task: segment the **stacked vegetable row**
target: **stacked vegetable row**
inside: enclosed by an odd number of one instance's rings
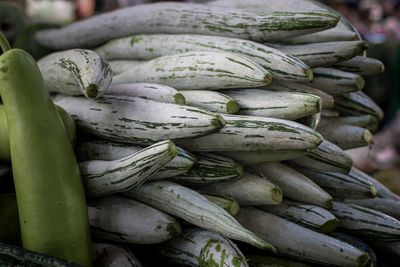
[[[172,3],[142,5],[108,13],[59,29],[41,31],[37,36],[38,41],[54,49],[70,49],[51,54],[38,61],[48,90],[59,93],[53,97],[54,102],[68,113],[63,120],[74,144],[75,121],[78,133],[76,154],[89,198],[89,219],[96,250],[96,266],[140,266],[138,259],[149,266],[159,266],[158,259],[165,259],[173,265],[196,266],[310,266],[305,262],[336,266],[373,266],[380,257],[389,251],[398,259],[400,234],[399,198],[372,177],[352,167],[352,160],[343,150],[371,144],[382,113],[378,106],[361,91],[364,84],[363,75],[374,75],[384,71],[381,62],[361,55],[368,48],[348,22],[331,9],[311,1],[263,1],[251,0],[244,6],[238,1],[216,1],[208,5]],[[9,151],[0,151],[4,160],[9,159]]]

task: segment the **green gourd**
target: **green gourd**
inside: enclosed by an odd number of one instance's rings
[[[17,199],[22,241],[22,245],[25,249],[46,254],[71,261],[82,266],[91,266],[91,243],[86,202],[83,185],[75,155],[55,106],[50,97],[45,87],[42,75],[34,59],[25,51],[18,49],[11,49],[5,37],[0,33],[0,46],[4,52],[0,57],[0,92],[6,113],[6,117],[9,135],[12,168]]]

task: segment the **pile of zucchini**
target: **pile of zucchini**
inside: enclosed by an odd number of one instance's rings
[[[384,71],[382,62],[365,56],[367,45],[349,22],[330,8],[312,0],[228,0],[219,0],[205,4],[168,2],[135,6],[102,14],[61,28],[38,31],[36,41],[57,51],[38,60],[45,84],[63,115],[63,122],[73,144],[88,198],[88,214],[94,246],[95,266],[233,266],[329,266],[360,267],[400,261],[400,198],[372,177],[355,168],[345,150],[371,145],[383,113],[376,103],[361,91],[364,85],[363,76],[376,75]],[[0,128],[1,142],[8,142],[6,128]],[[0,150],[0,158],[7,163],[9,152]],[[11,257],[0,250],[0,261]]]

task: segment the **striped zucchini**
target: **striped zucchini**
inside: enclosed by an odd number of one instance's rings
[[[202,51],[226,52],[233,53],[246,57],[255,62],[270,72],[274,78],[286,80],[291,80],[308,81],[312,79],[312,72],[309,67],[295,57],[286,54],[278,50],[252,41],[226,37],[186,34],[154,34],[150,35],[137,35],[113,40],[96,49],[97,52],[108,60],[113,60],[118,59],[123,60],[127,59],[140,60],[148,60],[167,55],[177,54],[185,52]]]
[[[137,60],[126,59],[122,59],[120,60],[110,60],[108,61],[114,76],[120,74],[124,72],[133,66],[144,62],[145,61]]]
[[[215,114],[205,110],[193,107],[153,101],[135,97],[117,96],[105,96],[96,100],[90,100],[80,97],[57,96],[54,101],[66,110],[71,114],[75,121],[79,130],[86,133],[105,139],[117,142],[141,145],[148,145],[158,141],[169,139],[178,139],[204,135],[214,131],[222,127],[224,123],[222,119]]]
[[[281,257],[274,256],[261,254],[245,254],[248,259],[251,267],[311,267],[311,265],[293,260]]]
[[[342,29],[337,27],[323,31],[309,34],[279,41],[279,43],[288,44],[288,45],[305,44],[313,43],[334,42],[355,41],[359,40],[357,34],[351,31]]]
[[[291,149],[293,150],[287,149],[289,150],[276,150],[254,151],[236,151],[233,153],[229,151],[225,152],[222,151],[217,153],[223,155],[224,155],[233,159],[245,165],[251,165],[266,162],[274,162],[292,159],[301,157],[307,154],[308,150]]]
[[[378,121],[374,116],[367,114],[366,115],[352,116],[343,116],[335,118],[325,117],[322,119],[320,124],[319,125],[320,128],[332,127],[333,125],[337,125],[337,126],[346,124],[360,127],[365,128],[372,132],[376,132],[379,126],[379,122]]]
[[[352,32],[356,34],[358,40],[362,39],[360,34],[354,26],[343,16],[334,9],[325,4],[318,1],[302,0],[288,0],[290,1],[272,0],[267,1],[259,0],[252,0],[244,2],[239,0],[240,1],[228,0],[218,0],[210,3],[212,4],[221,6],[226,6],[244,9],[244,10],[256,12],[262,11],[267,12],[282,12],[303,10],[304,11],[324,11],[329,12],[335,15],[339,15],[340,19],[337,25],[332,29],[345,30]]]
[[[332,197],[311,180],[288,166],[278,162],[273,162],[269,163],[266,163],[250,166],[248,170],[268,179],[281,188],[284,196],[295,200],[326,208],[330,208],[332,205]]]
[[[177,182],[181,182],[187,184],[203,184],[216,183],[228,181],[241,177],[243,175],[244,171],[243,165],[229,158],[219,155],[211,153],[206,153],[202,154],[196,155],[197,160],[194,164],[192,168],[185,174],[180,175],[173,178],[172,179]]]
[[[380,212],[353,204],[346,204],[338,202],[333,203],[332,213],[338,217],[339,221],[339,227],[343,228],[355,235],[363,238],[364,239],[378,241],[400,241],[400,221],[390,216]]]
[[[311,82],[311,86],[312,86],[332,95],[340,95],[342,94],[360,90],[364,87],[365,83],[364,79],[359,75],[331,68],[313,68],[314,78]]]
[[[90,98],[95,98],[104,94],[110,84],[113,77],[111,69],[108,63],[94,51],[82,49],[73,49],[64,51],[55,52],[44,57],[38,60],[38,65],[43,76],[45,85],[49,92],[56,92],[68,95],[83,95]]]
[[[311,170],[325,172],[337,172],[345,174],[349,173],[353,163],[351,157],[347,154],[340,148],[336,145],[326,140],[324,140],[317,148],[312,150],[307,154],[303,157],[299,157],[291,160],[290,162],[302,167],[307,168]]]
[[[244,2],[240,0],[214,0],[208,4],[219,6],[232,6],[236,8],[253,11],[257,10],[261,10],[265,12],[284,11],[295,11],[299,10],[308,11],[330,11],[334,14],[338,14],[336,11],[332,11],[326,6],[316,1],[304,0],[288,0],[284,2],[280,0],[269,0],[266,2],[263,0],[248,0]]]
[[[285,3],[280,0],[269,0],[267,3],[263,0],[249,0],[245,2],[238,0],[214,0],[209,3],[210,5],[225,6],[232,6],[243,9],[252,10],[275,11],[285,11],[304,10],[308,11],[325,10],[329,10],[325,6],[315,1],[305,0],[287,0]]]
[[[147,61],[139,62],[135,61],[131,62],[125,71],[114,76],[111,84],[142,82],[157,83],[167,85],[179,90],[215,90],[219,89],[249,87],[248,88],[265,86],[271,82],[271,74],[265,69],[258,64],[246,58],[233,53],[202,51],[194,51],[185,53],[164,56]]]
[[[373,116],[379,121],[383,119],[383,112],[381,108],[369,97],[363,92],[357,91],[358,92],[353,92],[341,95],[335,97],[335,108],[339,111],[341,115],[363,115],[368,114]]]
[[[93,160],[114,161],[138,152],[144,148],[100,140],[92,140],[88,141],[79,142],[76,147],[76,156],[80,162],[85,161]],[[178,147],[178,152],[177,156],[165,165],[156,173],[149,178],[152,179],[158,179],[169,178],[187,173],[192,167],[196,160],[194,156],[188,152]]]
[[[356,205],[372,209],[381,212],[397,219],[400,220],[400,202],[397,200],[387,199],[376,197],[377,198],[369,199],[347,199],[343,201],[346,203],[354,204]]]
[[[155,244],[163,242],[177,236],[181,233],[181,229],[180,225],[175,219],[161,211],[144,204],[131,199],[118,196],[109,196],[101,198],[97,198],[90,201],[88,205],[89,220],[93,236],[100,239],[124,243],[141,244]]]
[[[361,127],[350,125],[330,125],[318,128],[318,132],[323,135],[326,139],[335,144],[344,150],[362,147],[371,145],[374,141],[374,137],[370,131]]]
[[[277,82],[273,81],[271,84],[264,88],[264,89],[272,91],[285,92],[298,92],[308,94],[315,95],[321,98],[322,106],[323,109],[332,108],[334,105],[334,101],[332,96],[322,91],[323,90],[316,89],[303,83],[286,82]]]
[[[228,213],[222,208],[212,202],[208,201],[205,197],[190,189],[168,181],[156,181],[147,183],[136,189],[129,191],[123,194],[153,206],[174,216],[182,219],[196,226],[209,230],[218,232],[229,238],[245,242],[264,250],[275,251],[275,248],[266,241],[243,227]]]
[[[238,221],[247,228],[257,233],[261,236],[268,239],[276,246],[278,254],[288,256],[295,259],[335,266],[351,267],[364,266],[369,259],[368,254],[346,243],[323,234],[311,230],[266,212],[250,207],[242,207],[237,216]]]
[[[345,198],[358,199],[373,198],[377,196],[377,191],[374,185],[368,181],[357,176],[352,173],[346,174],[337,173],[321,172],[312,171],[307,169],[300,169],[298,170],[312,180],[330,194],[332,197],[341,199]]]
[[[316,130],[320,122],[321,118],[321,113],[314,113],[314,114],[299,118],[300,119],[295,120],[295,122],[297,122],[310,128],[314,130]]]
[[[353,58],[346,61],[335,64],[335,65],[332,66],[337,69],[354,73],[364,76],[376,75],[382,73],[382,71],[383,73],[385,68],[383,63],[379,60],[373,58],[361,56],[357,56]]]
[[[315,148],[322,142],[323,138],[315,131],[307,127],[297,123],[285,120],[262,117],[231,115],[220,114],[227,124],[219,131],[203,137],[180,141],[179,144],[183,147],[191,151],[250,151],[273,150],[307,150]]]
[[[276,12],[272,13],[258,12],[248,12],[238,9],[219,7],[213,7],[202,4],[186,3],[171,3],[157,3],[142,5],[138,5],[91,17],[91,18],[68,25],[60,29],[43,30],[36,34],[36,39],[39,43],[51,48],[60,49],[75,47],[90,47],[98,45],[115,38],[139,34],[173,33],[178,34],[189,33],[194,34],[223,36],[260,41],[287,38],[323,30],[336,26],[340,16],[325,11],[309,12]]]
[[[368,48],[367,43],[363,41],[349,41],[345,42],[332,42],[316,43],[293,45],[283,45],[269,44],[273,47],[284,52],[292,55],[301,60],[309,66],[313,68],[316,67],[327,66],[341,62],[352,58],[358,55]]]
[[[132,252],[128,248],[109,244],[94,244],[94,247],[97,247],[96,252],[95,263],[94,263],[96,267],[142,267],[142,265]]]
[[[343,241],[355,247],[368,253],[370,257],[370,261],[364,266],[372,267],[377,266],[377,258],[375,253],[371,246],[364,241],[359,238],[349,234],[335,231],[335,232],[330,233],[330,236]]]
[[[334,109],[324,109],[321,111],[321,115],[324,117],[339,117],[340,115],[338,111]]]
[[[317,1],[299,0],[292,0],[288,1],[274,0],[265,1],[261,0],[240,1],[226,0],[218,0],[210,2],[211,5],[233,7],[255,12],[263,11],[266,12],[276,12],[299,11],[299,10],[306,11],[327,11],[339,15],[339,13],[333,9]],[[334,41],[340,41],[359,40],[358,35],[349,28],[348,21],[341,16],[341,19],[335,27],[331,29],[315,33],[302,35],[302,36],[291,38],[284,38],[274,41],[281,43],[312,43]]]
[[[86,191],[89,196],[102,196],[125,191],[135,188],[141,185],[153,175],[161,168],[178,155],[178,151],[172,141],[161,141],[128,156],[120,159],[111,161],[95,160],[81,162],[79,165],[81,174],[85,184]]]
[[[187,105],[194,106],[206,109],[213,112],[232,114],[238,113],[240,107],[237,101],[230,97],[225,94],[219,92],[204,90],[181,90],[180,92],[186,100]]]
[[[172,266],[185,266],[192,267],[203,266],[224,267],[228,266],[243,267],[248,267],[248,265],[245,257],[239,249],[233,242],[221,235],[221,234],[198,228],[190,228],[184,230],[180,236],[161,245],[157,252],[163,256]]]
[[[230,214],[230,215],[235,216],[239,211],[240,207],[236,200],[228,196],[219,194],[201,192],[201,196],[202,195],[208,199],[206,200],[208,200],[216,204],[222,208]]]
[[[19,266],[34,267],[38,266],[45,267],[79,267],[80,265],[68,261],[32,251],[27,250],[20,247],[10,245],[4,243],[0,243],[0,262],[1,266],[8,267],[15,267]]]
[[[360,33],[357,29],[345,16],[341,16],[340,24],[338,23],[343,29],[346,29],[358,35],[358,40],[363,40],[363,38]],[[366,51],[365,51],[361,54],[364,56],[366,56]],[[329,8],[329,10],[333,10],[333,8]]]
[[[367,181],[374,185],[377,191],[377,196],[386,199],[391,199],[396,201],[400,201],[400,196],[394,193],[384,185],[378,181],[378,180],[371,176],[354,167],[351,170],[351,175],[358,178],[359,179]]]
[[[236,100],[239,104],[240,107],[239,114],[243,115],[267,117],[291,120],[297,119],[317,113],[321,112],[322,105],[320,97],[314,95],[301,93],[289,92],[275,92],[259,89],[239,89],[235,90],[224,90],[224,93]]]
[[[173,88],[168,86],[159,84],[141,83],[133,83],[129,84],[123,84],[111,85],[108,89],[107,94],[112,95],[116,95],[137,97],[167,103],[186,104],[185,97],[180,92]]]
[[[277,186],[268,180],[257,175],[248,173],[245,173],[241,178],[233,181],[226,182],[213,184],[201,185],[195,185],[194,188],[199,190],[203,192],[207,192],[219,194],[226,195],[231,197],[237,201],[239,205],[253,205],[257,206],[264,205],[276,205],[282,202],[282,190]]]
[[[268,212],[286,219],[295,223],[319,232],[326,233],[332,232],[337,226],[339,222],[337,218],[331,213],[327,210],[323,208],[299,202],[287,200],[282,201],[279,205],[261,206],[259,208]]]

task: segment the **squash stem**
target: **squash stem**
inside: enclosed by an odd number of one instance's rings
[[[11,49],[10,43],[8,41],[4,34],[0,31],[0,46],[3,52],[3,53]],[[2,54],[1,52],[0,54]]]

